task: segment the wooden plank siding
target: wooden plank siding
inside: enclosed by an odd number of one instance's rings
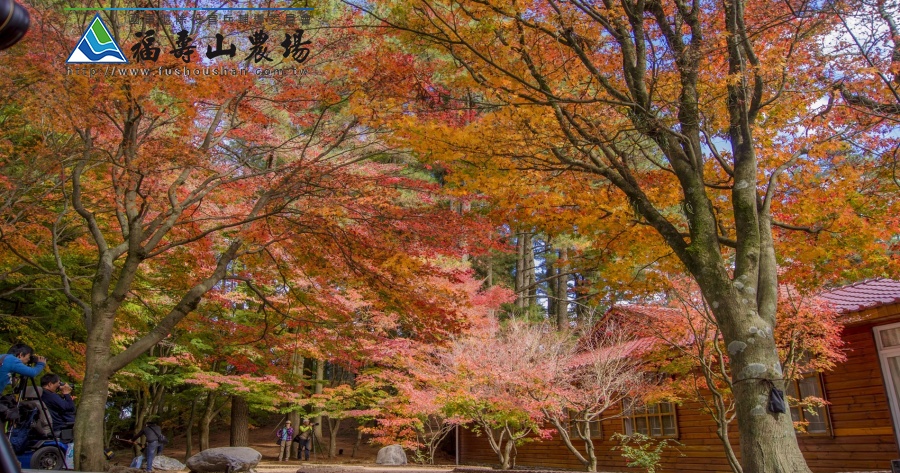
[[[847,360],[822,376],[826,399],[830,402],[829,411],[832,434],[819,436],[798,434],[800,447],[812,471],[816,473],[834,473],[850,471],[890,470],[890,460],[900,458],[873,333],[873,326],[900,321],[900,304],[879,308],[877,317],[856,318],[854,325],[846,326],[843,333]],[[715,433],[715,422],[700,410],[700,403],[687,401],[677,406],[678,441],[684,444],[666,454],[662,463],[664,472],[730,472],[721,444]],[[516,466],[578,469],[582,467],[555,434],[552,439],[527,443],[517,449]],[[602,439],[595,440],[599,471],[622,472],[638,470],[627,468],[620,452],[611,450],[615,443],[608,440],[613,433],[625,431],[622,419],[613,419],[602,423]],[[460,432],[459,454],[461,464],[497,465],[498,461],[485,438],[464,429]],[[732,425],[730,439],[736,453],[740,454],[736,425]]]
[[[808,464],[814,472],[830,473],[844,471],[875,469],[888,470],[892,459],[900,458],[895,438],[888,399],[886,393],[872,327],[885,322],[876,322],[844,327],[843,336],[847,360],[822,375],[826,399],[830,402],[829,411],[833,436],[800,435],[800,445]]]

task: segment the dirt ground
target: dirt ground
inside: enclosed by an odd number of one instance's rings
[[[305,464],[309,466],[310,471],[305,473],[330,473],[326,465],[375,465],[377,453],[381,446],[373,445],[368,442],[368,437],[364,437],[355,455],[353,455],[353,447],[356,441],[357,433],[354,424],[342,426],[339,431],[337,441],[338,455],[333,458],[327,457],[327,443],[328,433],[326,427],[319,450],[311,455],[309,462],[297,460],[295,455],[289,462],[278,462],[279,447],[275,442],[275,433],[278,427],[278,419],[250,429],[249,446],[264,455],[257,471],[269,473],[284,471],[296,472],[302,470]],[[176,435],[163,451],[163,455],[185,462],[186,444],[184,435]],[[216,425],[211,428],[210,439],[210,447],[229,447],[230,433],[228,425]],[[128,466],[135,455],[133,450],[122,445],[112,445],[115,455],[111,461],[112,465]],[[443,452],[435,462],[446,467],[453,465],[454,457]],[[193,442],[193,454],[199,453],[199,436],[195,432]]]

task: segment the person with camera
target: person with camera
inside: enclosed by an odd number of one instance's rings
[[[37,376],[42,372],[46,365],[46,357],[35,355],[33,349],[28,345],[21,343],[17,343],[12,346],[5,355],[0,356],[0,394],[11,382],[11,375],[16,374],[32,378]]]
[[[75,403],[71,395],[73,389],[71,384],[62,383],[58,375],[54,374],[45,374],[41,379],[40,383],[42,388],[41,400],[48,409],[51,417],[54,431],[59,431],[65,428],[71,427],[75,421]]]
[[[297,454],[298,460],[302,460],[301,455],[307,461],[309,460],[310,452],[310,445],[313,433],[313,426],[317,424],[310,424],[309,419],[303,419],[302,425],[298,426],[298,434],[294,437],[293,441],[299,443]]]

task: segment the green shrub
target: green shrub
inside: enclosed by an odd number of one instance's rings
[[[620,433],[616,433],[610,439],[619,443],[613,450],[620,450],[622,456],[628,461],[627,466],[642,468],[648,473],[656,473],[659,469],[659,465],[662,455],[666,448],[675,448],[674,445],[682,445],[674,440],[667,439],[661,440],[655,440],[645,435],[638,433],[627,435]]]

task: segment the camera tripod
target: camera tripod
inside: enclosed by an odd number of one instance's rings
[[[320,447],[320,443],[317,437],[315,427],[311,431],[310,442],[311,442],[310,447],[312,455],[312,461],[317,461],[317,452]]]

